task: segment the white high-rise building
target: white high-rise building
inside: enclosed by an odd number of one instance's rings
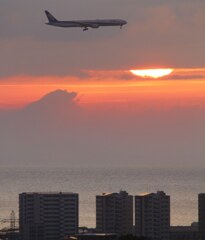
[[[141,195],[135,196],[135,235],[141,237],[146,237],[152,239],[168,240],[169,238],[170,222],[170,196],[166,195],[163,191],[159,191],[156,193],[152,193]]]
[[[78,211],[79,206],[78,199],[78,194],[74,193],[41,193],[35,192],[33,193],[21,193],[19,196],[19,225],[21,237],[22,240],[61,240],[65,238],[65,236],[76,234],[78,231],[78,220],[79,222]]]
[[[101,195],[96,196],[96,229],[98,233],[115,233],[121,235],[132,234],[133,232],[133,196],[129,195],[128,194],[128,193],[124,191],[120,191],[120,193],[104,193]]]

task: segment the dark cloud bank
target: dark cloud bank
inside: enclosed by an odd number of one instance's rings
[[[204,60],[205,50],[204,45],[205,33],[204,29],[205,21],[204,13],[205,9],[205,3],[201,0],[196,1],[190,0],[110,0],[62,0],[60,3],[55,0],[37,0],[33,1],[23,0],[10,0],[8,1],[1,1],[0,16],[0,25],[1,35],[0,44],[1,54],[0,65],[1,67],[0,76],[8,76],[25,74],[30,75],[67,75],[74,69],[125,69],[147,67],[151,68],[156,67],[204,67]],[[44,24],[47,20],[44,13],[45,8],[49,10],[58,18],[63,20],[76,19],[117,18],[127,19],[128,23],[122,31],[118,28],[103,28],[96,30],[90,30],[85,33],[80,29],[62,29],[47,26]]]
[[[92,111],[80,108],[77,102],[77,94],[68,92],[61,90],[57,90],[48,94],[38,101],[29,105],[25,108],[14,112],[6,113],[1,112],[0,119],[0,160],[1,166],[20,166],[24,165],[36,167],[46,167],[51,166],[55,167],[74,166],[108,166],[112,165],[121,166],[147,166],[152,167],[167,166],[184,167],[203,166],[205,154],[204,148],[205,142],[205,129],[204,125],[205,115],[203,109],[189,108],[180,108],[164,111],[155,110],[150,107],[143,111],[134,110],[130,111],[121,109],[120,107],[107,110],[97,109]]]

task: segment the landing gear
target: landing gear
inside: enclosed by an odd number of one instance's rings
[[[86,27],[82,29],[84,30],[82,31],[87,31],[89,29]]]
[[[123,25],[122,26],[121,24],[120,29],[122,29]]]

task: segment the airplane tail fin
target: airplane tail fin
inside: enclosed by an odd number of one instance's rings
[[[58,21],[51,13],[46,10],[45,13],[48,19],[49,23],[58,22]]]

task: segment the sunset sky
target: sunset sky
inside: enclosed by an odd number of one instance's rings
[[[1,31],[0,46],[1,53],[0,64],[0,128],[3,132],[0,137],[0,158],[3,164],[9,164],[18,160],[23,164],[30,158],[30,163],[36,165],[32,161],[37,158],[39,162],[55,162],[55,158],[59,158],[62,164],[66,164],[68,152],[67,145],[72,142],[70,146],[72,161],[83,158],[88,162],[100,164],[105,158],[115,164],[119,161],[121,165],[126,158],[130,164],[137,163],[149,164],[154,160],[157,164],[174,162],[182,165],[186,162],[191,165],[194,158],[197,165],[203,162],[205,155],[205,124],[205,65],[204,61],[205,51],[205,2],[201,0],[95,0],[48,0],[40,1],[17,0],[1,1],[0,14],[0,27]],[[80,29],[67,29],[57,28],[45,25],[47,21],[44,10],[48,9],[58,20],[113,18],[125,19],[128,23],[122,30],[117,27],[101,28],[84,32]],[[171,69],[168,75],[157,78],[137,76],[129,70],[144,70],[147,69]],[[70,130],[75,136],[74,142],[66,135]],[[78,146],[82,146],[82,153],[78,154]],[[55,152],[49,148],[56,144]],[[55,141],[50,143],[50,135]],[[28,133],[21,135],[27,129]],[[85,138],[90,142],[85,144]],[[73,124],[72,117],[77,125]],[[64,133],[62,138],[59,133]],[[127,140],[122,140],[125,135]],[[8,151],[6,146],[11,146]],[[146,146],[146,151],[141,149]],[[23,146],[28,148],[24,151]]]

